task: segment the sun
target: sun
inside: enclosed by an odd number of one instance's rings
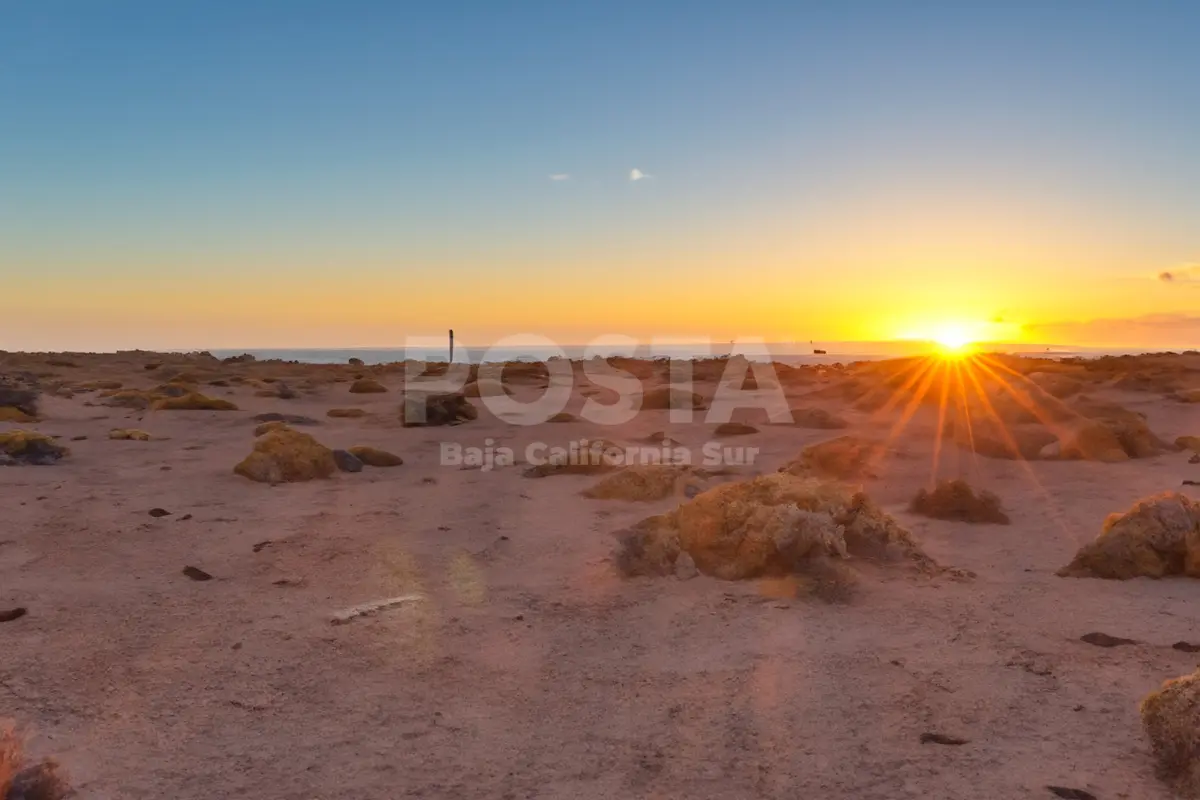
[[[945,357],[960,357],[968,352],[973,339],[964,327],[952,325],[946,325],[936,330],[931,337],[938,349],[939,353]]]

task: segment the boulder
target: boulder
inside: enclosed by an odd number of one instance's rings
[[[1140,709],[1144,729],[1150,741],[1159,777],[1171,785],[1181,795],[1187,797],[1200,797],[1200,669],[1192,674],[1166,681],[1160,688],[1143,699]]]
[[[387,388],[377,381],[369,378],[361,378],[354,381],[349,388],[350,393],[384,393],[388,391]]]
[[[345,450],[335,448],[332,452],[337,467],[340,471],[352,473],[362,472],[364,465],[358,457]]]
[[[1062,577],[1092,577],[1122,580],[1141,576],[1157,578],[1173,575],[1200,577],[1200,504],[1177,492],[1167,492],[1140,500],[1127,512],[1110,514],[1104,523],[1100,535],[1079,550],[1071,562],[1056,573]]]
[[[33,431],[18,429],[0,432],[0,453],[6,457],[3,463],[21,465],[52,465],[69,454],[69,450],[55,443],[52,437]]]
[[[233,469],[235,473],[254,481],[268,483],[295,482],[330,477],[338,468],[331,450],[320,443],[308,434],[288,429],[277,429],[256,438],[252,452]]]
[[[1002,510],[1000,499],[994,494],[985,490],[978,493],[963,479],[939,481],[933,490],[920,489],[910,504],[910,511],[930,518],[975,523],[1010,524],[1010,517]]]
[[[404,463],[402,458],[389,452],[368,446],[356,446],[348,448],[348,452],[357,458],[365,465],[379,468],[399,466]]]

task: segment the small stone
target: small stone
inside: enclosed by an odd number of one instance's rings
[[[1200,652],[1200,645],[1189,643],[1185,641],[1180,641],[1172,644],[1172,649],[1183,652],[1192,653]]]
[[[336,449],[333,452],[333,456],[338,469],[344,472],[357,473],[363,470],[363,462],[356,456],[346,450]]]
[[[148,512],[150,516],[158,518],[170,515],[173,513],[161,508],[155,507],[157,508],[153,508]]]
[[[71,437],[71,441],[83,441],[89,438],[85,435],[76,435],[78,436]]]
[[[1101,632],[1091,632],[1080,637],[1080,641],[1099,647],[1108,648],[1120,646],[1138,644],[1135,640],[1111,636]]]
[[[951,746],[960,746],[968,743],[969,740],[933,732],[925,732],[920,735],[919,739],[921,743],[932,743]]]
[[[1046,788],[1056,796],[1065,800],[1097,800],[1096,796],[1084,790],[1074,788],[1048,785]]]
[[[252,550],[257,553],[274,543],[272,540],[264,540],[253,545]]]
[[[686,552],[680,552],[674,563],[674,572],[676,577],[680,580],[689,580],[696,577],[699,573],[694,561],[692,557]]]
[[[9,622],[19,619],[27,614],[27,609],[23,607],[18,607],[0,612],[0,623]]]
[[[212,575],[198,568],[191,566],[187,566],[181,571],[184,575],[195,581],[208,581],[212,579]]]

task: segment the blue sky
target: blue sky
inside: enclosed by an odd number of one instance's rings
[[[890,286],[905,269],[941,287],[956,280],[965,288],[946,303],[975,306],[999,292],[996,308],[1040,324],[1121,315],[1122,283],[1200,260],[1200,4],[1115,2],[1077,3],[333,2],[0,0],[0,268],[32,293],[64,294],[57,311],[94,313],[97,326],[118,314],[125,291],[177,296],[190,280],[214,298],[195,307],[195,337],[231,279],[258,286],[326,280],[332,270],[363,287],[428,294],[421,305],[443,313],[457,305],[432,279],[437,274],[487,293],[557,282],[563,299],[650,275],[663,292],[688,281],[700,314],[719,313],[722,298],[749,294],[727,286],[731,273],[776,295],[795,283],[820,284],[824,306],[868,283]],[[1049,268],[1066,283],[1098,282],[1094,314],[1030,297]],[[1150,283],[1139,288],[1137,313],[1183,313],[1200,295]],[[796,313],[821,320],[819,310],[799,291]],[[150,336],[153,319],[147,318],[120,335]],[[517,308],[509,322],[489,321],[488,332],[521,326]],[[1011,268],[984,257],[1002,248]],[[633,167],[653,177],[631,183]],[[93,290],[70,301],[71,286]],[[848,282],[828,285],[831,268]]]

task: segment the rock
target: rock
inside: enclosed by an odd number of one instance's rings
[[[79,435],[71,437],[71,441],[83,441],[88,439],[88,436],[84,435]]]
[[[197,392],[193,392],[179,397],[165,397],[155,401],[150,406],[152,410],[202,410],[221,411],[238,410],[237,406],[233,403],[224,399],[212,398]]]
[[[360,378],[352,383],[348,390],[352,393],[384,393],[388,391],[387,388],[377,381],[369,378]]]
[[[359,367],[364,366],[364,361],[361,359],[356,357],[352,357],[348,359],[348,365],[353,366]]]
[[[312,426],[322,424],[319,420],[307,416],[274,412],[259,413],[253,417],[253,421],[261,423],[274,422],[282,422],[292,425]]]
[[[404,463],[402,458],[386,451],[367,446],[356,446],[348,448],[348,452],[357,458],[365,465],[379,468],[399,466]]]
[[[14,409],[13,414],[20,413],[30,418],[36,418],[38,414],[38,403],[39,393],[37,389],[14,386],[3,383],[0,387],[0,408]],[[8,421],[22,421],[20,420],[4,420]]]
[[[676,409],[693,410],[704,410],[707,406],[706,402],[702,396],[694,392],[675,386],[662,386],[650,390],[643,395],[641,407],[642,410]]]
[[[51,465],[69,454],[69,450],[55,443],[52,437],[33,431],[18,429],[0,432],[0,452],[9,458],[15,465]]]
[[[298,394],[287,384],[281,381],[276,384],[276,396],[282,399],[294,399]]]
[[[845,480],[853,480],[873,476],[874,469],[885,451],[882,444],[848,435],[825,441],[805,448],[798,458],[787,464],[781,471],[797,476],[814,475]]]
[[[1160,778],[1172,785],[1180,794],[1191,797],[1200,796],[1200,670],[1192,674],[1166,681],[1158,691],[1153,692],[1143,699],[1140,708],[1143,725],[1150,741]]]
[[[357,473],[362,471],[364,464],[358,457],[345,450],[340,449],[336,449],[332,451],[335,463],[340,471],[351,473]]]
[[[920,735],[919,739],[921,743],[933,743],[941,745],[954,746],[960,746],[969,743],[969,740],[957,737],[942,734],[934,732],[925,732]]]
[[[75,796],[65,779],[60,775],[58,763],[53,760],[46,760],[17,770],[7,787],[3,800],[62,800]],[[0,750],[7,755],[14,755],[13,751],[6,742],[0,741]],[[12,765],[5,765],[11,769]]]
[[[102,393],[98,396],[102,399],[102,405],[109,407],[126,408],[137,410],[145,410],[159,397],[151,392],[132,389],[107,393]]]
[[[985,490],[977,494],[965,480],[945,480],[939,481],[932,491],[920,489],[908,507],[911,512],[935,519],[979,523],[1010,524],[1010,519],[1001,507],[1000,499],[994,494]]]
[[[463,386],[463,392],[464,396],[472,398],[494,396],[505,396],[507,393],[503,383],[492,379],[475,380],[469,381]]]
[[[754,434],[759,432],[757,428],[747,424],[735,422],[728,422],[717,425],[714,431],[714,435],[720,437],[725,437]]]
[[[1101,632],[1091,632],[1080,637],[1080,641],[1096,646],[1104,648],[1109,648],[1126,645],[1133,645],[1138,643],[1135,640],[1111,636]]]
[[[1110,514],[1104,523],[1101,534],[1092,542],[1080,549],[1072,561],[1056,573],[1062,577],[1093,577],[1122,580],[1142,576],[1157,578],[1179,574],[1200,578],[1200,504],[1176,492],[1167,492],[1138,501],[1128,512]]]
[[[334,408],[327,411],[327,416],[333,418],[360,418],[368,415],[365,410],[357,408]]]
[[[257,437],[276,430],[290,430],[289,423],[279,420],[275,420],[261,423],[254,429],[254,436]]]
[[[478,410],[460,393],[448,393],[426,394],[411,393],[405,396],[405,400],[400,409],[401,422],[405,427],[455,425],[478,418]]]
[[[604,439],[582,439],[563,450],[551,452],[543,463],[535,464],[524,470],[522,476],[528,478],[540,478],[563,475],[592,475],[608,472],[621,466],[625,458],[625,449],[612,442]]]
[[[602,479],[593,486],[583,491],[583,496],[592,499],[619,500],[638,502],[651,502],[682,494],[685,486],[700,482],[702,478],[697,471],[688,466],[660,464],[656,465],[633,465],[624,467]]]
[[[1038,372],[1029,374],[1027,377],[1043,391],[1055,398],[1062,399],[1079,394],[1083,388],[1083,384],[1078,380],[1067,375],[1059,373]]]
[[[269,483],[294,482],[331,477],[337,469],[332,450],[319,443],[310,435],[289,429],[272,431],[256,439],[253,451],[233,469],[235,473],[254,481]]]
[[[681,554],[678,533],[668,525],[660,524],[660,518],[649,518],[631,529],[617,534],[618,549],[614,559],[617,570],[626,577],[661,576],[673,574],[676,563]]]
[[[148,441],[152,438],[150,434],[144,431],[137,429],[112,429],[107,436],[111,440],[119,440]]]
[[[0,611],[0,623],[9,622],[14,621],[23,617],[28,613],[26,608],[22,607],[7,609],[9,610]]]
[[[1190,450],[1200,454],[1200,436],[1181,436],[1176,439],[1174,443],[1176,447],[1182,450]]]
[[[193,566],[187,566],[182,570],[182,574],[195,581],[208,581],[212,579],[212,575],[200,569]]]
[[[1185,641],[1180,641],[1172,644],[1172,649],[1183,652],[1192,653],[1200,652],[1200,645],[1189,643]]]
[[[157,507],[149,510],[148,514],[152,517],[159,518],[171,515],[172,512],[170,512],[162,508]]]
[[[1084,790],[1075,788],[1048,785],[1046,788],[1054,795],[1065,800],[1097,800],[1096,796]]]
[[[579,418],[572,414],[565,412],[559,412],[547,419],[547,422],[552,423],[563,423],[578,422]]]

